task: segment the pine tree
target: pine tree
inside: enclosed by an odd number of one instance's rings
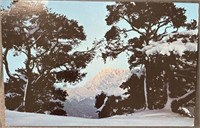
[[[48,111],[65,115],[64,111],[62,111],[67,94],[66,90],[57,89],[54,85],[57,83],[65,82],[70,84],[78,82],[87,74],[80,71],[85,68],[92,59],[94,55],[94,48],[87,51],[77,51],[75,48],[81,44],[86,38],[82,25],[81,27],[76,20],[70,19],[63,15],[52,12],[41,3],[34,1],[19,1],[12,4],[9,9],[5,10],[2,20],[3,46],[3,62],[8,79],[5,83],[6,103],[6,107],[9,109],[30,112],[37,112],[44,113]],[[13,57],[20,56],[24,56],[24,62],[22,62],[22,67],[16,69],[14,73],[10,71],[11,63],[8,63],[9,55],[10,53]]]
[[[116,2],[116,4],[107,6],[108,15],[105,20],[108,26],[111,26],[110,30],[104,35],[105,39],[104,43],[101,42],[103,48],[101,49],[102,53],[102,57],[106,63],[108,57],[113,59],[117,58],[119,54],[124,53],[130,54],[128,61],[130,65],[130,69],[139,66],[144,66],[146,70],[145,77],[145,81],[144,88],[140,87],[144,92],[141,96],[147,95],[146,100],[145,98],[147,109],[161,109],[165,107],[169,99],[175,95],[181,99],[182,96],[185,95],[185,100],[179,100],[179,102],[175,104],[175,111],[172,104],[172,111],[177,112],[179,107],[183,106],[187,102],[193,98],[194,98],[194,92],[190,95],[191,90],[195,89],[196,82],[196,71],[195,73],[196,65],[195,65],[197,57],[195,51],[186,50],[183,55],[184,56],[171,53],[167,56],[159,53],[159,51],[152,55],[148,55],[145,49],[153,46],[149,44],[152,42],[161,42],[171,34],[178,33],[180,28],[187,30],[194,30],[197,28],[197,24],[196,20],[192,20],[190,23],[186,22],[187,18],[185,14],[186,10],[183,8],[176,7],[173,3],[166,3],[158,2],[160,3],[148,2]],[[185,44],[190,41],[196,44],[198,39],[196,34],[176,34],[167,40],[168,43],[172,43],[176,41],[181,39],[182,43]],[[185,75],[189,72],[193,72],[194,79],[191,80],[188,75]],[[184,67],[186,71],[181,72],[185,74],[179,74],[178,72],[183,70],[177,67]],[[130,88],[134,88],[135,84],[134,82],[128,86]],[[190,61],[185,61],[192,56],[193,60]],[[173,80],[178,76],[179,76],[178,80]],[[176,67],[175,69],[179,71],[173,70],[174,66]],[[194,65],[187,64],[192,62]],[[174,65],[174,63],[178,63],[178,65]],[[175,85],[180,83],[181,81],[181,85]],[[122,23],[125,24],[123,27]],[[186,82],[182,81],[186,80]],[[171,90],[175,89],[175,91]]]

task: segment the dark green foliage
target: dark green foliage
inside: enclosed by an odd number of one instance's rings
[[[95,99],[96,99],[95,104],[95,106],[98,110],[104,103],[104,101],[106,97],[106,96],[107,95],[102,92],[101,94],[96,96]]]
[[[116,40],[120,38],[118,37],[120,37],[118,28],[116,26],[112,26],[110,30],[105,34],[105,37],[107,41]]]
[[[102,57],[105,61],[109,57],[115,59],[120,54],[125,52],[129,52],[130,57],[128,61],[130,65],[130,68],[136,67],[138,65],[145,63],[145,54],[141,53],[137,54],[144,46],[148,45],[150,40],[159,41],[163,39],[167,34],[173,32],[177,32],[179,28],[184,28],[192,30],[197,28],[197,22],[194,20],[191,21],[191,23],[187,23],[186,20],[187,18],[185,14],[186,10],[183,8],[176,7],[173,3],[151,2],[116,2],[116,4],[107,6],[108,15],[107,15],[105,20],[107,25],[111,26],[110,30],[104,36],[106,40],[104,44],[102,44],[105,50],[102,54]],[[122,26],[120,22],[127,23],[127,26]],[[137,32],[137,37],[133,37],[134,34],[135,36]]]
[[[57,115],[66,116],[67,114],[64,110],[60,109],[57,109],[53,111],[49,114],[53,115]]]
[[[159,54],[159,53],[149,56],[149,60],[146,64],[146,73],[151,75],[146,76],[147,99],[145,101],[144,90],[144,76],[143,75],[139,77],[134,74],[125,82],[121,84],[120,88],[127,89],[127,92],[123,95],[130,95],[126,98],[122,100],[122,97],[112,96],[107,96],[103,93],[100,95],[96,96],[96,105],[95,105],[98,109],[104,105],[103,110],[98,111],[99,113],[99,117],[101,118],[128,113],[132,113],[138,110],[145,109],[147,106],[149,110],[156,109],[160,109],[164,108],[167,102],[168,98],[174,98],[174,99],[171,105],[171,111],[177,113],[182,114],[186,116],[194,117],[186,113],[180,108],[185,107],[190,107],[195,108],[195,93],[197,69],[197,52],[185,51],[184,55],[180,56],[171,52],[170,56],[164,55]],[[103,104],[105,100],[105,104]]]
[[[181,56],[171,54],[171,56],[167,58],[167,59],[169,66],[168,74],[169,84],[170,97],[173,98],[179,98],[178,103],[179,107],[195,107],[195,96],[194,92],[191,95],[190,92],[194,91],[196,87],[197,85],[197,66],[198,52],[194,51],[185,51],[183,55]],[[192,35],[185,35],[177,34],[179,35],[175,35],[177,39],[180,38],[184,38],[188,42],[197,43],[198,41],[198,36],[196,34]],[[185,95],[186,95],[185,97],[181,97]]]
[[[26,83],[22,80],[18,79],[10,79],[8,83],[4,83],[4,89],[6,93],[5,98],[5,105],[7,108],[7,109],[11,110],[15,110],[16,108],[20,106],[20,105],[23,100],[23,95],[24,91],[23,90],[23,85]]]
[[[163,55],[158,52],[150,56],[145,53],[144,47],[149,46],[150,41],[158,42],[162,43],[163,38],[169,36],[167,43],[172,43],[181,39],[182,43],[186,44],[189,42],[194,43],[198,42],[198,35],[192,34],[174,34],[170,37],[168,33],[177,33],[180,28],[187,30],[195,30],[197,27],[197,21],[193,20],[189,23],[186,22],[187,17],[185,14],[186,10],[184,8],[176,7],[176,5],[172,3],[152,2],[116,2],[116,4],[107,6],[108,15],[106,17],[106,21],[107,25],[111,27],[105,35],[105,41],[102,45],[103,49],[102,56],[105,62],[108,57],[113,59],[117,58],[118,55],[122,53],[128,53],[129,57],[128,62],[130,65],[130,69],[134,69],[132,68],[143,65],[146,69],[146,73],[144,77],[146,77],[147,99],[146,98],[148,109],[159,109],[164,108],[169,96],[171,98],[190,99],[190,100],[182,102],[177,105],[181,106],[194,105],[194,97],[191,96],[182,98],[182,96],[195,89],[196,83],[196,74],[197,52],[191,50],[185,51],[183,55],[178,55],[177,51],[171,51],[170,55]],[[130,98],[132,94],[134,96],[132,101],[136,100],[134,97],[144,94],[136,92],[133,85],[134,90],[130,90]],[[143,102],[137,102],[139,108],[143,106]],[[136,91],[142,90],[143,87],[137,86],[138,90]],[[128,79],[127,84],[132,80]],[[131,88],[131,84],[129,84],[129,88]],[[128,23],[127,24],[123,26],[124,23]]]
[[[120,115],[124,114],[131,113],[135,112],[135,110],[143,109],[147,106],[145,106],[144,85],[144,76],[141,76],[140,79],[137,75],[133,74],[126,82],[122,83],[122,84],[120,87],[124,89],[128,89],[128,91],[123,95],[128,95],[127,98],[123,98],[120,96],[113,96],[115,95],[110,96],[106,96],[103,92],[95,97],[96,99],[95,107],[98,109],[101,107],[102,107],[102,109],[98,111],[99,118],[103,118],[108,117],[115,115]]]
[[[67,96],[67,92],[59,89],[56,89],[53,85],[53,84],[55,81],[55,79],[51,77],[48,77],[48,79],[42,79],[42,81],[38,81],[30,87],[31,91],[32,92],[28,94],[30,102],[25,106],[30,109],[26,111],[32,112],[43,113],[48,112],[52,113],[51,112],[62,109],[64,106],[65,97]],[[7,109],[12,110],[24,111],[24,106],[21,105],[23,101],[24,90],[24,86],[26,82],[20,79],[16,79],[15,81],[11,81],[7,83],[5,83],[5,90],[6,94],[5,101]],[[50,80],[51,78],[52,80],[52,81]],[[11,94],[13,95],[8,95]]]
[[[10,86],[6,86],[5,95],[11,91],[14,93],[21,88],[20,97],[15,96],[18,100],[18,104],[11,107],[11,102],[13,99],[7,97],[6,104],[7,109],[14,109],[22,111],[43,113],[47,111],[63,115],[67,115],[62,110],[64,105],[63,103],[67,95],[65,90],[56,89],[54,86],[55,83],[65,82],[70,84],[78,82],[87,74],[80,71],[94,58],[94,49],[81,52],[74,50],[86,37],[82,26],[78,25],[77,21],[68,19],[66,16],[54,13],[45,8],[40,2],[28,1],[22,1],[13,3],[10,8],[6,10],[2,18],[3,48],[3,60],[6,71],[9,78],[5,83]],[[25,56],[25,61],[21,63],[23,67],[15,70],[16,71],[12,74],[9,68],[11,64],[7,62],[8,54],[12,54],[14,57],[19,56]],[[11,82],[14,79],[25,81],[23,83]],[[18,89],[16,90],[12,89],[11,87]]]
[[[171,72],[172,72],[169,80],[174,82],[171,82],[169,88],[171,92],[171,96],[174,98],[181,96],[185,94],[191,90],[194,90],[196,86],[197,72],[197,56],[198,58],[197,52],[192,52],[186,51],[184,55],[181,58],[177,56],[171,56],[171,60],[179,59],[179,61],[175,61],[177,62],[170,65]]]
[[[159,60],[155,61],[149,61],[151,62],[155,62],[148,68],[147,66],[147,72],[145,72],[153,75],[147,77],[147,86],[148,90],[147,91],[148,97],[147,99],[148,103],[148,107],[149,109],[162,108],[164,107],[168,96],[171,98],[177,98],[179,99],[176,104],[176,100],[173,101],[171,107],[172,105],[172,111],[175,112],[179,113],[178,109],[180,108],[178,107],[194,107],[195,105],[195,93],[190,94],[190,92],[194,91],[196,86],[196,78],[197,72],[196,74],[197,68],[196,64],[197,60],[197,52],[192,52],[186,51],[183,56],[179,56],[179,55],[173,53],[172,52],[170,56],[162,56],[162,58],[158,57],[162,55],[157,54],[153,56],[157,59]],[[169,92],[167,93],[167,87]],[[184,58],[188,57],[188,59]],[[160,85],[160,87],[157,86]]]
[[[122,110],[122,106],[120,105],[123,105],[118,103],[123,100],[121,98],[120,96],[116,96],[112,95],[113,96],[108,96],[104,106],[103,107],[101,111],[98,111],[99,118],[103,118],[108,117],[115,115],[123,114],[125,112],[123,111]],[[96,105],[100,103],[96,102],[95,106],[98,106]]]
[[[171,108],[172,112],[179,113],[179,114],[193,118],[194,118],[194,115],[190,114],[192,113],[189,113],[183,109],[183,108],[187,107],[189,107],[187,108],[192,107],[192,108],[194,112],[195,107],[194,105],[196,104],[188,104],[189,100],[190,102],[192,98],[193,100],[196,94],[196,91],[194,91],[187,96],[187,97],[176,100],[174,100],[171,104]]]
[[[148,107],[149,109],[162,108],[164,107],[168,96],[171,98],[179,98],[183,101],[186,101],[178,104],[180,106],[190,106],[194,107],[194,102],[195,97],[187,96],[191,91],[195,90],[197,76],[197,52],[195,51],[185,51],[183,55],[181,55],[181,56],[174,51],[171,51],[171,52],[169,56],[165,55],[162,55],[158,53],[154,55],[149,56],[148,60],[149,60],[146,64],[146,73],[151,75],[146,76],[147,91],[148,99],[147,97]],[[193,39],[192,43],[197,43],[198,36],[194,35],[180,34],[175,34],[172,38],[169,38],[174,40],[175,41],[179,39],[180,40],[181,38],[186,40],[186,42],[182,41],[183,44],[189,42]],[[169,43],[173,43],[173,41],[169,40],[168,41]],[[188,98],[189,97],[190,97],[188,101],[184,100]],[[167,93],[167,87],[169,92]],[[181,97],[184,96],[185,94],[185,97]]]
[[[58,81],[62,81],[64,78],[64,82],[71,82],[76,81],[76,80],[81,78],[85,76],[85,74],[80,74],[78,71],[74,70],[76,71],[72,70],[70,71],[61,71],[56,73],[56,79],[57,77]]]
[[[186,24],[184,23],[186,20],[186,16],[184,15],[185,11],[185,9],[181,8],[176,8],[176,6],[174,4],[170,3],[160,3],[148,2],[150,3],[135,2],[135,4],[128,2],[117,2],[116,5],[109,5],[108,4],[107,9],[109,13],[106,19],[107,25],[111,25],[116,23],[123,19],[125,19],[129,20],[130,25],[133,26],[138,29],[148,27],[150,23],[151,25],[160,24],[158,23],[162,20],[164,20],[165,24],[167,24],[170,22],[172,22],[175,28],[180,27],[180,26]]]
[[[134,74],[125,82],[121,84],[123,85],[119,86],[124,89],[128,89],[128,91],[124,94],[129,95],[129,97],[123,101],[124,107],[125,108],[130,108],[134,109],[132,110],[137,109],[135,110],[140,109],[145,107],[145,103],[144,88],[144,75],[141,75],[140,78],[136,75]]]
[[[146,74],[150,74],[146,76],[146,81],[147,97],[147,101],[148,107],[150,110],[155,109],[160,109],[164,108],[167,101],[167,82],[168,84],[166,73],[167,66],[167,62],[165,60],[165,56],[164,56],[157,54],[149,57],[150,59],[150,61],[146,63]]]
[[[32,107],[31,106],[35,106],[34,109],[36,110],[31,109],[30,111],[37,112],[35,111],[43,113],[46,111],[52,112],[53,111],[58,109],[62,109],[64,106],[64,102],[67,95],[67,92],[60,89],[56,89],[53,85],[54,84],[56,80],[51,76],[46,76],[46,79],[41,79],[41,80],[36,82],[35,84],[31,85],[31,87],[32,95],[29,95],[32,102],[26,105],[30,105],[30,108]]]

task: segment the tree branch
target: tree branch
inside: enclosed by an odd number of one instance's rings
[[[42,74],[42,72],[39,68],[38,62],[36,65],[37,70],[39,74]]]
[[[196,78],[191,77],[187,75],[179,74],[174,74],[175,77],[179,77],[189,79],[192,81],[196,82],[197,81]]]
[[[46,33],[48,31],[44,31],[43,34],[38,37],[29,47],[31,48],[36,44],[38,40],[42,38]]]
[[[28,74],[32,73],[31,72],[30,64],[31,60],[31,51],[30,47],[27,47],[27,61],[25,65],[26,70],[27,72],[27,76],[30,77]]]
[[[158,37],[160,37],[159,40],[162,40],[166,35],[168,27],[169,28],[174,27],[171,25],[167,27],[166,27],[163,33],[159,34]]]
[[[191,91],[185,94],[180,97],[176,98],[176,100],[180,100],[185,98],[191,95],[194,95],[196,91],[194,90],[192,91]]]
[[[8,76],[13,79],[17,79],[15,77],[11,75],[8,64],[7,57],[7,56],[9,49],[6,49],[4,53],[3,59],[4,61],[5,70]]]
[[[59,44],[58,40],[57,38],[57,43],[51,48],[49,54],[51,55],[55,50],[55,49]],[[46,68],[41,71],[40,70],[41,74],[44,74],[46,72],[44,71],[50,72],[51,68],[49,71],[46,70],[50,69],[47,67]],[[42,56],[50,50],[45,50],[47,51],[43,52],[40,56],[36,57],[36,59]],[[59,49],[58,48],[58,50],[59,50]]]
[[[122,16],[120,17],[123,19],[131,26],[132,30],[136,31],[138,34],[139,32],[139,34],[144,36],[145,35],[133,26],[130,24],[132,24],[129,20]]]
[[[29,55],[24,51],[22,50],[21,52],[25,54],[27,56]]]
[[[128,30],[124,29],[120,30],[125,33],[128,32],[133,31],[135,29],[130,29]]]
[[[169,22],[167,20],[166,18],[166,20],[158,22],[157,24],[153,24],[153,25],[157,25],[157,28],[155,32],[157,33],[160,28],[168,24]],[[152,25],[152,27],[153,27],[153,26]]]

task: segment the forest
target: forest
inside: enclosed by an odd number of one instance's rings
[[[21,112],[30,112],[66,116],[68,115],[65,101],[70,95],[67,88],[58,88],[54,85],[60,83],[76,84],[80,83],[87,75],[87,66],[98,56],[106,64],[109,59],[113,60],[117,59],[120,55],[126,53],[130,72],[129,77],[124,80],[116,86],[122,92],[117,95],[102,90],[98,93],[94,95],[95,102],[93,107],[95,108],[99,118],[103,118],[118,115],[128,114],[140,111],[151,110],[158,110],[166,108],[175,113],[193,118],[194,114],[191,113],[188,108],[195,108],[195,99],[197,80],[198,38],[198,24],[195,19],[189,22],[187,20],[186,9],[178,7],[173,3],[153,2],[117,2],[106,6],[107,14],[104,20],[109,29],[100,40],[94,40],[91,47],[86,50],[77,50],[77,47],[87,42],[87,34],[84,30],[84,26],[80,25],[76,19],[71,19],[64,15],[52,11],[42,3],[27,1],[13,1],[8,8],[1,9],[3,12],[2,21],[2,29],[3,59],[4,73],[8,76],[4,82],[5,92],[5,101],[6,109]],[[9,63],[8,58],[23,56],[24,60],[21,68],[15,69],[14,74],[10,69],[15,62]],[[122,21],[127,26],[121,26]],[[106,87],[105,81],[104,87]]]

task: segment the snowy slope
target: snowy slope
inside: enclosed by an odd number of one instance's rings
[[[96,76],[86,83],[86,85],[82,87],[71,88],[67,88],[67,91],[69,95],[65,103],[65,109],[67,112],[69,116],[75,116],[92,118],[96,118],[98,117],[96,111],[98,110],[94,107],[95,105],[95,96],[103,91],[104,92],[108,94],[106,95],[122,95],[126,90],[119,88],[120,85],[128,79],[131,74],[131,72],[127,70],[116,69],[106,68],[98,73]]]
[[[41,114],[27,113],[17,112],[6,110],[6,122],[7,126],[193,126],[194,124],[194,118],[183,117],[179,115],[166,110],[160,110],[144,111],[128,115],[120,115],[102,119],[92,119],[76,117],[62,116],[57,116]]]

